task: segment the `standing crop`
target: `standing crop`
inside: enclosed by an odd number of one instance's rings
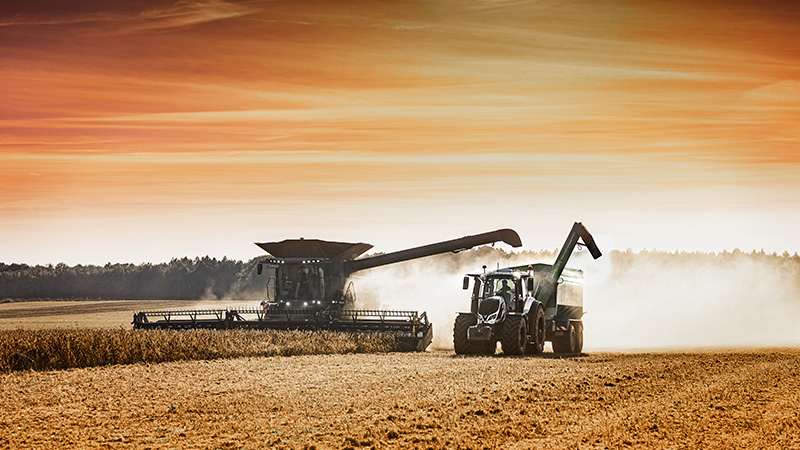
[[[379,334],[352,334],[321,331],[249,330],[183,330],[66,329],[27,330],[0,330],[0,372],[23,370],[45,370],[123,364],[263,356],[389,352],[397,350],[398,344],[394,336]]]

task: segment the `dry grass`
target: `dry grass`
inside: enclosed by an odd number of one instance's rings
[[[0,373],[0,448],[166,448],[389,449],[500,449],[529,448],[598,449],[800,449],[800,392],[800,349],[678,353],[598,353],[569,358],[543,357],[458,357],[449,352],[298,356],[126,365],[61,371]]]
[[[395,351],[398,347],[396,339],[392,336],[375,334],[367,335],[355,335],[322,331],[235,330],[184,330],[66,329],[32,330],[0,330],[0,372],[23,370],[40,370],[61,369],[136,363],[153,363],[182,360],[203,360],[224,358],[377,352]]]

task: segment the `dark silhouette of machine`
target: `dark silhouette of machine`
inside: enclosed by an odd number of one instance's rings
[[[581,223],[575,222],[553,265],[535,264],[505,268],[487,273],[471,274],[465,276],[463,288],[468,290],[471,277],[474,281],[470,312],[458,313],[454,325],[454,347],[457,354],[494,354],[498,341],[502,344],[503,354],[511,355],[528,353],[537,354],[542,352],[546,341],[551,341],[555,353],[580,353],[583,345],[583,272],[578,269],[567,268],[566,265],[580,239],[595,260],[602,255],[592,236]]]
[[[360,255],[373,247],[368,243],[347,243],[308,239],[297,239],[255,244],[271,255],[258,265],[258,274],[267,276],[267,297],[260,308],[208,309],[173,311],[148,311],[134,313],[133,328],[144,329],[180,329],[201,328],[224,329],[238,328],[327,330],[362,333],[374,332],[395,334],[405,350],[423,350],[431,343],[432,327],[425,312],[371,309],[356,309],[356,294],[350,275],[359,271],[448,252],[457,252],[481,245],[502,241],[514,247],[522,246],[519,235],[510,228],[359,259]]]

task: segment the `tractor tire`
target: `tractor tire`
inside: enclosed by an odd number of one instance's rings
[[[579,353],[582,351],[583,341],[582,325],[570,322],[567,335],[553,338],[553,349],[554,353]]]
[[[467,340],[467,329],[477,323],[477,318],[472,314],[458,314],[455,320],[453,336],[454,346],[456,354],[475,354],[479,352],[479,347],[474,343]]]
[[[546,336],[546,325],[543,306],[539,304],[531,321],[533,329],[531,331],[531,340],[528,345],[528,353],[533,354],[539,354],[543,353]]]
[[[529,338],[527,334],[527,327],[525,318],[522,316],[508,316],[503,325],[503,330],[501,338],[501,343],[504,354],[509,355],[514,355],[525,354],[527,350]]]

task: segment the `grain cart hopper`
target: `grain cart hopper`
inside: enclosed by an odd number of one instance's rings
[[[555,353],[580,353],[583,345],[582,304],[583,288],[583,271],[566,268],[566,264],[580,238],[595,260],[602,256],[591,235],[581,223],[575,223],[553,265],[536,264],[506,268],[487,273],[471,274],[464,277],[464,289],[469,289],[470,277],[474,280],[470,312],[458,313],[454,326],[454,347],[457,354],[494,354],[498,340],[505,354],[510,355],[528,353],[537,354],[542,352],[545,341],[551,341]]]
[[[133,322],[134,328],[171,328],[175,329],[198,328],[228,329],[233,328],[327,330],[361,333],[375,332],[396,334],[406,350],[423,350],[431,343],[432,327],[425,312],[409,311],[355,309],[355,289],[349,278],[354,272],[448,252],[456,252],[480,245],[502,241],[514,247],[522,246],[517,233],[510,228],[360,259],[356,258],[373,247],[364,243],[348,243],[306,239],[288,240],[256,244],[271,255],[258,265],[258,273],[267,275],[267,297],[260,308],[241,308],[224,310],[154,311],[135,313]]]

